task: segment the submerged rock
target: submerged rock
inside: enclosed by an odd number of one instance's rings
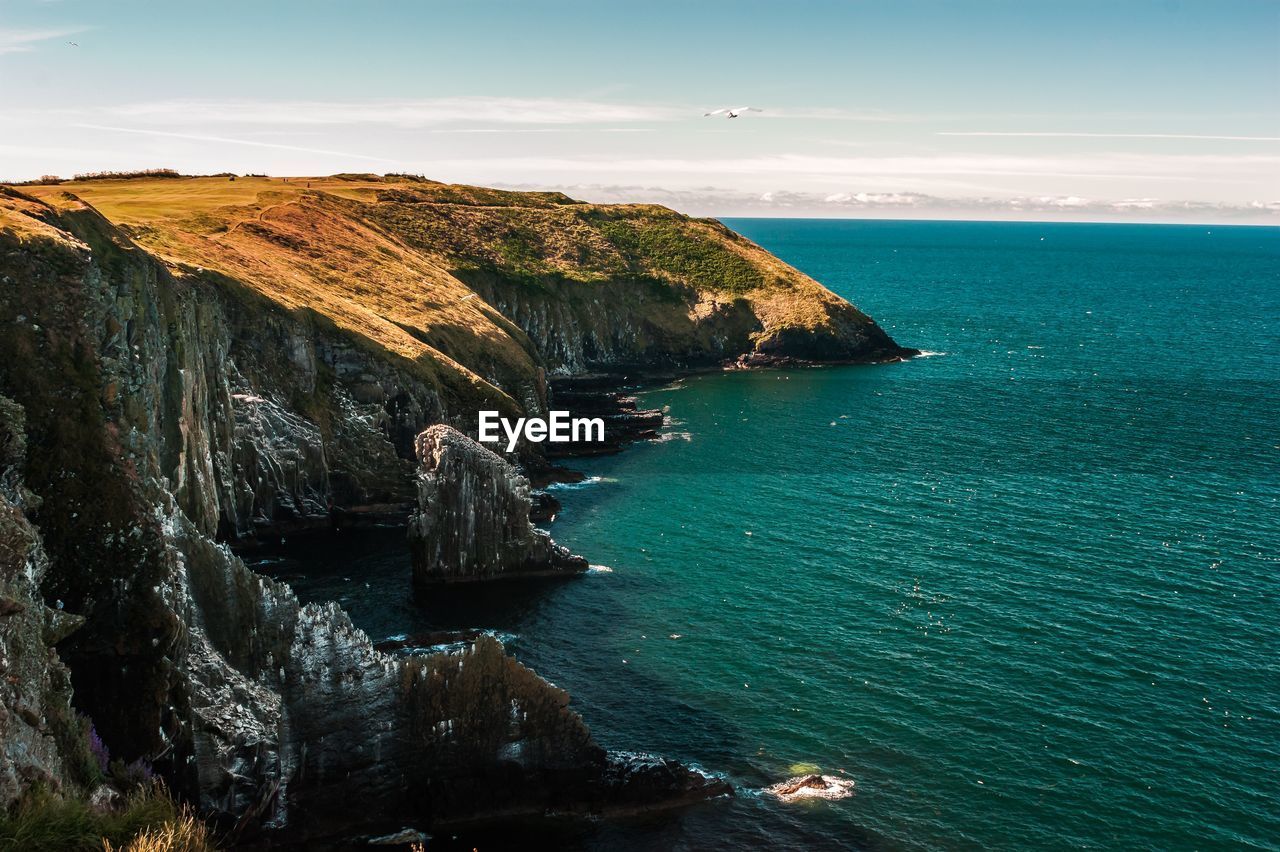
[[[420,589],[442,582],[464,582],[508,577],[585,572],[588,562],[554,542],[547,533],[534,527],[529,518],[533,506],[529,481],[501,457],[451,427],[437,423],[420,434],[415,444],[420,464],[418,479],[418,510],[410,520],[408,534],[413,560],[415,585]]]
[[[619,810],[643,811],[660,807],[673,806],[716,797],[733,795],[732,785],[723,778],[693,770],[673,760],[655,755],[627,752],[611,752],[609,758],[608,783],[616,790],[614,807]]]

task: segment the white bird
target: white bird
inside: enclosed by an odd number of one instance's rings
[[[731,119],[739,117],[743,113],[752,111],[759,112],[763,112],[763,110],[755,107],[746,106],[735,108],[724,108],[709,112],[704,113],[704,117],[714,116],[722,114]]]

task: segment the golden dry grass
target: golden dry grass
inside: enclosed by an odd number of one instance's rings
[[[182,221],[204,214],[219,213],[236,208],[258,208],[264,204],[276,203],[297,199],[311,184],[313,189],[347,197],[372,199],[374,191],[386,188],[387,184],[380,178],[373,181],[347,181],[332,177],[307,178],[241,177],[233,181],[223,177],[196,177],[198,178],[66,181],[56,185],[22,187],[23,192],[47,200],[63,193],[71,193],[92,205],[111,221],[122,224],[153,223],[158,220]]]
[[[141,832],[125,843],[114,846],[109,839],[103,838],[103,852],[213,852],[217,848],[211,839],[207,825],[194,816],[185,808],[177,818]]]
[[[307,179],[197,178],[191,179],[96,181],[23,188],[58,209],[73,209],[87,202],[160,258],[170,262],[179,276],[211,270],[236,280],[287,310],[312,310],[355,338],[407,360],[421,377],[453,396],[484,401],[508,410],[518,406],[511,392],[534,383],[536,367],[525,335],[481,301],[469,297],[473,292],[422,253],[408,248],[341,209],[338,198],[354,199],[371,186],[367,182],[312,178],[315,189],[306,189]],[[24,218],[10,215],[0,218],[2,226]],[[484,365],[484,375],[467,365]]]

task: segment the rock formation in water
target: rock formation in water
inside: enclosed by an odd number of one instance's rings
[[[531,502],[529,481],[507,461],[451,427],[437,423],[419,435],[415,446],[421,469],[417,475],[418,509],[409,521],[408,534],[412,554],[415,585],[422,591],[437,583],[487,580],[501,577],[582,572],[588,567],[586,560],[572,554],[530,523]]]
[[[445,820],[487,814],[642,807],[721,793],[724,786],[663,760],[612,759],[596,746],[564,695],[482,638],[461,654],[406,659],[379,653],[335,604],[301,606],[287,587],[250,572],[223,542],[330,522],[338,514],[412,506],[418,485],[427,490],[419,543],[444,542],[427,561],[442,573],[500,573],[517,566],[565,564],[565,555],[529,526],[527,486],[505,462],[436,426],[428,470],[414,483],[414,438],[435,423],[472,431],[478,408],[529,416],[547,410],[547,373],[636,362],[688,364],[774,349],[806,358],[881,360],[909,355],[848,304],[719,226],[648,208],[600,208],[559,199],[359,176],[314,180],[315,189],[259,179],[170,181],[152,198],[146,181],[105,181],[0,191],[0,416],[0,798],[7,802],[33,783],[73,786],[86,749],[83,713],[119,758],[149,760],[176,790],[240,826],[326,834],[367,818],[370,801],[389,819]],[[430,519],[435,505],[469,510],[478,544]],[[522,445],[516,460],[537,460],[536,449]]]

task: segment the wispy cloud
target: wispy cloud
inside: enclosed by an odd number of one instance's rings
[[[555,134],[578,133],[643,133],[654,132],[654,128],[648,127],[585,127],[579,126],[533,127],[505,126],[503,127],[463,127],[429,128],[421,132],[433,134],[485,134],[496,135],[519,134]]]
[[[84,31],[83,27],[71,28],[34,30],[0,29],[0,55],[12,53],[29,52],[33,50],[42,42],[65,38]]]
[[[1216,135],[1194,134],[1152,133],[1063,132],[1045,131],[939,131],[936,135],[963,137],[1023,137],[1068,138],[1137,139],[1200,140],[1225,141],[1280,142],[1280,137],[1263,136]]]
[[[897,122],[921,120],[922,116],[916,116],[878,111],[862,111],[833,108],[772,108],[750,117],[754,120],[760,118],[793,119],[828,121],[873,122]]]
[[[332,101],[174,100],[126,104],[104,108],[104,114],[123,119],[168,126],[224,124],[245,125],[375,125],[412,128],[458,123],[509,124],[580,124],[664,121],[688,116],[691,111],[680,108],[553,98],[455,97],[411,100]]]
[[[202,123],[308,125],[376,124],[403,127],[419,127],[453,123],[520,124],[580,124],[671,121],[703,117],[704,109],[692,105],[623,103],[595,100],[472,96],[405,100],[337,101],[270,101],[254,99],[214,100],[171,100],[125,104],[106,108],[105,112],[118,117],[158,123]],[[860,122],[892,122],[916,120],[919,118],[877,111],[861,111],[831,108],[771,108],[752,114],[750,118]]]
[[[238,145],[315,154],[393,164],[400,162],[394,159],[364,154],[251,140],[200,134],[79,123],[74,126],[79,128],[113,132],[137,134],[156,137],[181,139],[193,141]]]

